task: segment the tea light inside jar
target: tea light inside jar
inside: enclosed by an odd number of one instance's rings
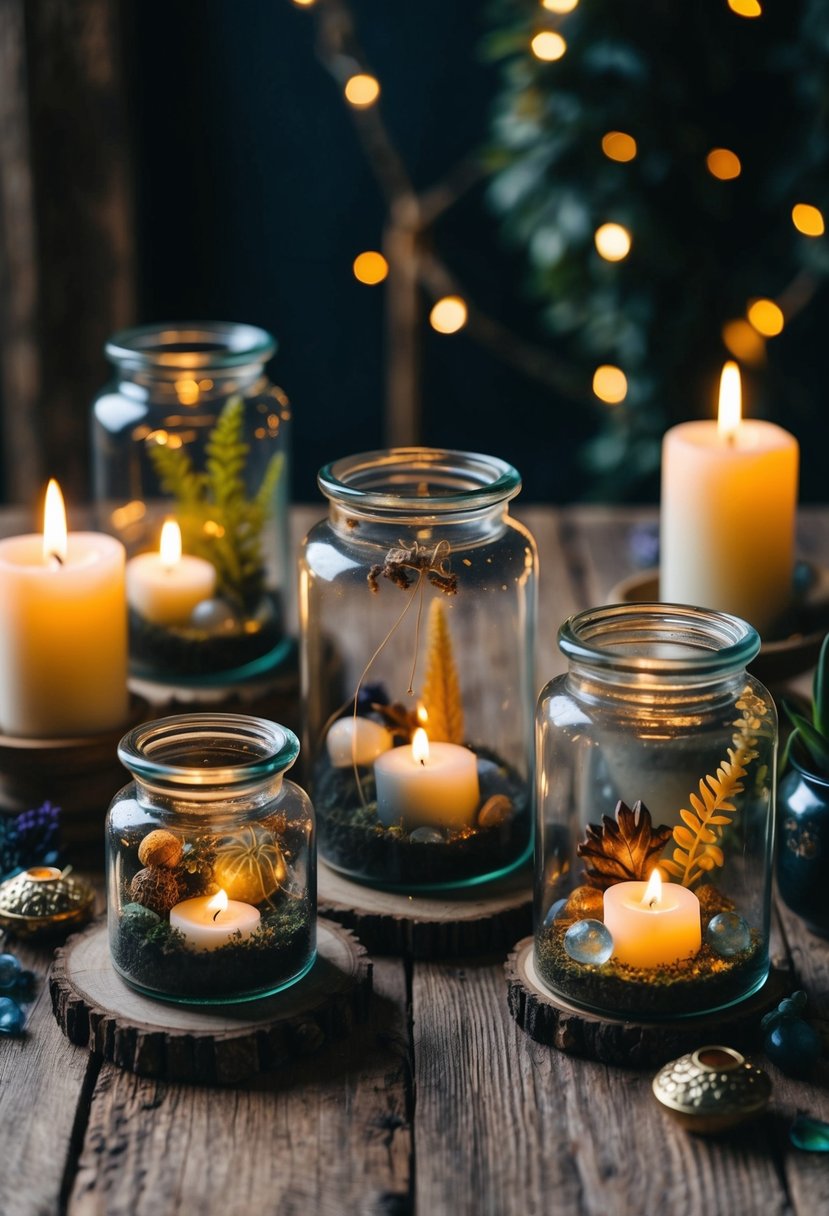
[[[374,768],[377,794],[377,812],[381,822],[388,827],[403,820],[406,828],[420,824],[458,828],[471,824],[480,801],[476,754],[466,747],[444,742],[430,743],[424,728],[416,728],[411,745],[394,748],[377,757]]]
[[[182,554],[181,530],[176,520],[166,520],[162,528],[159,553],[141,553],[128,562],[126,568],[126,582],[127,598],[131,607],[143,617],[154,624],[170,626],[186,624],[196,605],[212,597],[216,586],[216,571],[212,563],[195,556]]]
[[[236,933],[240,933],[242,940],[250,937],[258,927],[261,919],[259,911],[250,904],[235,900],[230,900],[223,889],[213,895],[197,897],[182,901],[170,910],[170,925],[184,935],[188,947],[199,950],[214,950],[226,945]]]
[[[609,887],[603,895],[604,923],[613,938],[613,957],[616,961],[643,968],[663,966],[695,956],[701,947],[700,901],[692,891],[676,883],[662,884],[660,872],[655,868],[648,882],[622,882]]]

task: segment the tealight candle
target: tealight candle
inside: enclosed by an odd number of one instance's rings
[[[741,419],[741,386],[738,366],[731,362],[724,367],[720,384],[719,421],[700,420],[683,423],[666,432],[662,455],[660,595],[663,601],[685,603],[732,613],[749,621],[764,635],[786,609],[791,600],[798,473],[798,445],[792,434],[767,421]]]
[[[676,883],[662,884],[660,872],[655,868],[648,882],[620,882],[608,888],[603,895],[604,924],[613,937],[613,959],[642,969],[663,966],[695,956],[701,947],[700,901],[692,891]]]
[[[224,890],[219,890],[215,895],[190,898],[175,905],[170,912],[170,925],[184,935],[188,947],[198,950],[214,950],[226,945],[236,933],[240,933],[243,940],[250,937],[258,927],[261,919],[259,912],[253,905],[235,900],[229,900]]]
[[[22,535],[0,541],[0,731],[10,735],[54,738],[92,735],[122,725],[127,715],[127,619],[124,585],[125,549],[118,540],[98,532],[67,533],[65,509],[59,486],[52,480],[47,491],[43,534]]]
[[[406,827],[429,824],[458,828],[472,824],[480,799],[476,754],[467,748],[444,742],[430,743],[424,728],[417,728],[414,733],[412,744],[386,751],[376,759],[374,769],[376,784],[378,817],[387,827],[402,821]]]
[[[173,626],[187,623],[196,605],[212,597],[216,582],[216,572],[214,566],[206,560],[192,555],[183,555],[180,527],[175,520],[167,520],[162,527],[159,552],[138,554],[127,563],[126,572],[127,597],[131,607],[147,620],[158,625]]]

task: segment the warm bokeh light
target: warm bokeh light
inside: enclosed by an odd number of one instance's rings
[[[47,486],[44,507],[43,546],[42,550],[44,561],[48,563],[54,557],[61,565],[67,558],[67,527],[64,500],[59,485],[55,479],[50,479]]]
[[[724,324],[722,331],[722,339],[727,349],[735,358],[752,365],[756,365],[762,363],[765,357],[765,341],[747,320],[740,318],[735,318]]]
[[[432,308],[430,315],[430,323],[437,332],[445,334],[451,334],[456,332],[464,326],[467,320],[467,307],[463,299],[457,296],[447,296],[437,301]]]
[[[425,764],[429,758],[429,741],[426,731],[421,727],[417,727],[414,732],[412,739],[412,757],[415,763]]]
[[[627,229],[617,223],[605,223],[596,230],[594,237],[596,248],[600,255],[606,260],[614,262],[624,259],[629,253],[631,246],[631,236]]]
[[[344,89],[345,96],[349,103],[358,108],[365,108],[375,103],[380,94],[380,85],[376,78],[370,74],[360,73],[350,77],[346,83]]]
[[[315,2],[315,0],[292,0],[296,7],[311,7]]]
[[[180,527],[176,520],[168,519],[163,523],[160,539],[160,563],[165,570],[170,571],[180,563],[182,552],[182,540]]]
[[[200,396],[200,387],[198,382],[191,378],[182,378],[176,381],[176,393],[181,404],[186,405],[196,404]]]
[[[751,302],[747,310],[748,319],[754,328],[765,337],[773,337],[779,335],[784,327],[784,314],[778,305],[769,299],[761,298]]]
[[[617,404],[624,400],[627,394],[628,385],[626,376],[621,369],[612,365],[602,365],[595,369],[592,383],[594,395],[607,404]]]
[[[353,263],[353,272],[358,281],[367,285],[377,285],[387,277],[389,269],[387,261],[383,255],[376,251],[364,251],[356,257]]]
[[[817,207],[808,204],[800,203],[794,206],[792,210],[792,221],[799,232],[810,237],[818,237],[824,234],[825,226],[823,214]]]
[[[742,168],[741,163],[737,155],[728,149],[722,148],[714,148],[707,154],[706,161],[709,172],[715,177],[721,180],[733,180],[739,176]]]
[[[580,0],[541,0],[542,7],[548,11],[558,14],[566,14],[572,12],[577,6]]]
[[[552,62],[561,59],[565,53],[567,48],[565,40],[558,32],[546,30],[538,33],[531,39],[531,48],[534,55],[540,60],[546,62]]]
[[[738,366],[734,361],[729,361],[724,364],[720,379],[718,409],[718,431],[721,436],[727,439],[732,439],[740,427],[742,408],[742,396],[740,371]]]
[[[728,6],[735,14],[748,18],[755,18],[762,15],[762,7],[759,0],[727,0]]]
[[[628,134],[620,131],[609,131],[602,137],[602,150],[608,158],[618,162],[628,162],[634,159],[637,153],[637,144],[635,139]]]

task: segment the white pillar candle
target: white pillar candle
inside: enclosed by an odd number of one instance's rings
[[[649,882],[621,882],[608,888],[603,895],[603,921],[613,938],[613,959],[642,969],[663,966],[697,955],[701,946],[700,902],[693,892],[677,883],[662,884],[659,870],[654,870]]]
[[[261,919],[259,911],[252,904],[228,899],[225,891],[221,890],[212,896],[195,897],[176,904],[170,911],[170,925],[184,935],[188,947],[197,950],[214,950],[227,945],[235,934],[240,933],[243,940],[250,937],[258,927]]]
[[[121,726],[127,717],[127,629],[124,578],[125,551],[120,542],[102,533],[67,533],[63,502],[56,482],[47,490],[48,516],[43,535],[27,535],[0,540],[0,732],[15,736],[60,738],[90,735]]]
[[[733,613],[751,622],[761,634],[767,634],[791,602],[795,519],[798,478],[798,445],[792,434],[767,421],[740,420],[740,382],[737,364],[725,364],[720,391],[720,421],[690,421],[674,427],[664,436],[662,458],[660,593],[662,601],[684,603]]]
[[[131,607],[147,620],[158,625],[173,626],[187,623],[196,605],[212,597],[216,582],[216,572],[214,566],[206,560],[192,555],[182,555],[180,528],[176,521],[168,520],[163,524],[159,552],[140,554],[128,561],[126,575],[127,597]]]
[[[326,736],[326,746],[331,764],[335,767],[367,766],[373,764],[380,755],[392,748],[393,740],[391,733],[383,725],[361,716],[351,716],[334,721]]]
[[[403,821],[405,828],[428,824],[456,828],[471,825],[480,801],[476,754],[467,748],[444,742],[430,743],[424,729],[418,728],[414,734],[412,744],[387,751],[377,758],[374,768],[377,794],[378,817],[387,827]]]

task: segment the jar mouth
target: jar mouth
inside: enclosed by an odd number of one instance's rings
[[[513,467],[501,459],[482,454],[417,446],[371,451],[343,458],[324,466],[318,474],[318,485],[327,498],[355,509],[363,508],[397,514],[439,514],[477,510],[513,499],[521,490],[521,477]]]
[[[246,715],[197,713],[171,716],[140,725],[124,736],[118,745],[118,757],[121,763],[141,780],[170,782],[180,786],[200,787],[243,784],[247,785],[282,773],[291,767],[299,754],[300,746],[296,735],[287,728],[269,720]]]
[[[558,642],[560,649],[570,659],[594,666],[643,675],[680,675],[697,676],[720,675],[743,668],[760,652],[760,635],[749,623],[733,615],[686,605],[652,602],[601,606],[571,616],[559,627]]]
[[[277,343],[273,336],[262,328],[243,323],[212,321],[188,321],[160,323],[124,329],[114,334],[105,344],[105,355],[113,364],[128,370],[149,370],[155,368],[228,368],[267,362],[277,350]]]

